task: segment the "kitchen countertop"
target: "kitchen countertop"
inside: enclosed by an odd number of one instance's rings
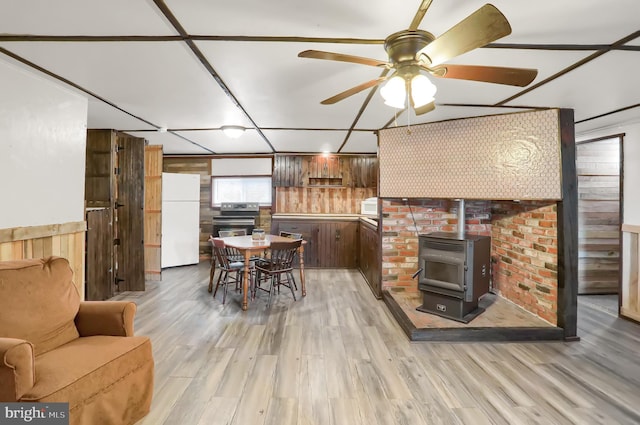
[[[280,213],[272,215],[272,219],[283,219],[306,220],[334,220],[357,221],[362,221],[376,227],[378,224],[377,220],[369,216],[358,214],[317,214],[309,213],[305,214],[299,213],[298,214],[292,213]]]

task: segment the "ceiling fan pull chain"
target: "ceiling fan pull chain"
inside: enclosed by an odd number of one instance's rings
[[[411,101],[409,97],[409,90],[406,90],[406,95],[407,99],[406,101],[407,109],[404,110],[407,112],[407,134],[410,135],[411,133],[411,120],[410,122],[411,115],[410,111],[407,110],[411,104],[410,101]]]

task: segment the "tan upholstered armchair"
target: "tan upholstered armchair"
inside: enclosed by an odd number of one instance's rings
[[[78,292],[72,281],[72,271],[66,259],[51,257],[46,259],[0,262],[0,402],[69,402],[70,424],[133,424],[148,413],[152,399],[154,362],[149,337],[133,336],[133,321],[137,306],[130,302],[80,302]]]

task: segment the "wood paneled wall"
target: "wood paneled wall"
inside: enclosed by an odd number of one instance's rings
[[[145,146],[145,178],[144,225],[144,243],[145,279],[152,281],[161,280],[161,259],[162,189],[163,151],[161,145],[153,145],[149,146]]]
[[[41,258],[51,256],[57,256],[67,258],[74,273],[74,283],[82,299],[84,299],[84,270],[85,248],[85,236],[86,226],[85,221],[68,223],[5,229],[0,229],[0,261],[16,260],[34,258]]]
[[[587,141],[576,144],[576,163],[578,178],[578,232],[579,244],[578,273],[578,293],[583,294],[618,293],[620,260],[620,223],[621,181],[620,177],[621,159],[621,138],[615,137],[610,139]]]
[[[278,213],[315,213],[360,214],[360,202],[367,198],[376,196],[376,188],[362,188],[340,187],[336,188],[292,187],[277,187],[276,191],[275,208]]]

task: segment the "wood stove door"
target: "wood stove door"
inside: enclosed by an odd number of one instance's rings
[[[446,252],[447,256],[441,255],[424,255],[420,257],[422,270],[419,282],[420,286],[427,285],[431,287],[444,288],[452,291],[465,292],[465,275],[466,267],[464,253]]]

